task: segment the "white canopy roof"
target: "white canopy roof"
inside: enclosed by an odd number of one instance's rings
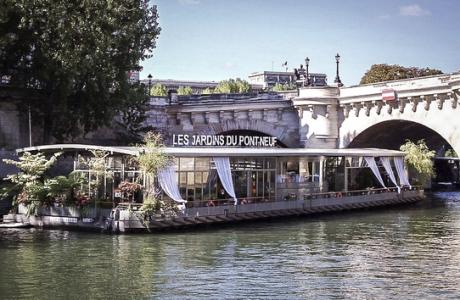
[[[375,157],[382,156],[404,156],[404,153],[400,151],[374,148],[354,148],[332,149],[293,148],[255,148],[209,147],[165,147],[164,152],[169,155],[183,157],[208,157],[212,156],[247,157],[245,156],[258,157],[266,157],[309,156],[371,156]],[[101,150],[113,153],[117,153],[131,155],[136,155],[146,150],[142,148],[126,146],[104,146],[73,144],[55,144],[53,145],[46,145],[23,148],[15,150],[19,153],[22,152],[32,152],[36,151],[49,152],[53,152],[62,151],[66,152],[75,151],[79,152],[93,150]]]

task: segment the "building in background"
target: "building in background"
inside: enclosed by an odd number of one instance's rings
[[[153,86],[157,84],[160,84],[166,87],[167,90],[176,90],[180,87],[191,87],[194,94],[200,94],[206,89],[214,89],[220,83],[216,81],[200,81],[184,80],[162,79],[153,79],[150,81],[150,85]],[[257,92],[258,91],[262,91],[263,89],[262,85],[255,84],[251,84],[252,90]],[[144,79],[140,81],[147,86],[149,85],[149,79]]]
[[[208,89],[206,88],[213,89],[219,84],[215,81],[199,81],[185,80],[163,79],[151,79],[150,85],[153,86],[159,84],[165,86],[167,90],[176,90],[180,87],[191,87],[194,94],[201,94],[203,90]],[[144,79],[140,81],[147,86],[150,84],[148,79]]]
[[[269,89],[275,86],[277,83],[282,84],[296,84],[296,77],[294,72],[267,71],[261,72],[254,72],[248,76],[250,84],[255,85],[261,85],[265,89]],[[308,73],[309,81],[311,86],[327,86],[327,78],[326,74],[320,73]]]

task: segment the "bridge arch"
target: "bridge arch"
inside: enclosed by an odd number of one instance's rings
[[[436,106],[435,103],[426,103],[425,105],[419,104],[414,106],[406,105],[391,110],[389,105],[384,105],[382,109],[375,106],[368,110],[357,108],[344,118],[340,125],[339,134],[339,146],[343,148],[353,146],[370,144],[364,141],[366,136],[376,142],[372,144],[381,147],[377,137],[385,139],[384,135],[391,135],[396,139],[406,138],[413,139],[420,138],[431,139],[434,146],[440,144],[440,137],[460,155],[460,120],[458,107],[453,105]],[[353,144],[353,141],[362,134],[357,140]],[[371,135],[377,136],[371,138]]]
[[[454,147],[441,135],[425,125],[411,121],[403,120],[390,120],[386,121],[380,122],[369,127],[353,138],[347,146],[351,148],[362,148],[373,147],[389,149],[399,149],[400,145],[404,144],[406,140],[417,141],[423,139],[429,148],[436,151],[438,155],[443,155],[446,150]]]

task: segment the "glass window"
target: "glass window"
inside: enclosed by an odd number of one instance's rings
[[[181,158],[180,159],[180,163],[179,167],[180,171],[193,171],[194,169],[194,158],[187,158],[183,157]]]
[[[195,161],[195,170],[205,171],[209,170],[210,166],[209,160],[211,160],[208,158],[196,158]]]
[[[279,182],[284,183],[293,183],[298,182],[299,178],[299,158],[295,158],[284,159],[280,161],[280,175]]]

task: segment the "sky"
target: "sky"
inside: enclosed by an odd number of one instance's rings
[[[340,53],[340,78],[346,86],[358,84],[365,72],[374,64],[385,63],[406,66],[437,68],[448,74],[460,70],[460,40],[458,36],[460,0],[420,0],[416,1],[376,0],[314,0],[152,0],[151,3],[157,5],[161,30],[153,56],[141,63],[143,70],[140,75],[142,80],[150,74],[157,79],[200,80],[218,81],[230,78],[246,79],[250,73],[264,71],[283,71],[282,63],[287,60],[289,71],[303,63],[306,57],[310,58],[309,72],[327,74],[329,84],[335,80],[335,54]]]

